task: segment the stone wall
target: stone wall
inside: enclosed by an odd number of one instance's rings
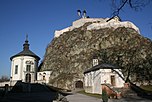
[[[73,22],[72,25],[72,26],[66,28],[61,30],[56,30],[54,36],[54,37],[58,37],[62,34],[66,32],[71,31],[76,28],[78,28],[84,25],[84,24],[90,22],[88,23],[93,23],[87,27],[87,30],[99,29],[106,28],[115,28],[115,29],[119,27],[124,27],[128,28],[127,27],[135,29],[138,33],[140,33],[138,28],[132,23],[128,21],[121,22],[117,19],[119,18],[114,17],[116,18],[114,18],[109,21],[106,21],[111,18],[104,18],[106,19],[100,18],[82,18],[78,20]]]

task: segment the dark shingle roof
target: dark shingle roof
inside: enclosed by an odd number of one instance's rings
[[[84,74],[88,73],[92,71],[95,71],[101,69],[118,69],[120,68],[111,64],[109,64],[103,63],[105,64],[101,64],[91,67],[93,68],[87,69],[88,70],[84,71]]]
[[[10,58],[11,61],[14,57],[23,56],[30,56],[36,58],[38,60],[40,60],[40,57],[35,54],[30,50],[29,51],[29,46],[28,41],[27,39],[23,45],[23,51],[22,51],[15,55],[11,57]]]

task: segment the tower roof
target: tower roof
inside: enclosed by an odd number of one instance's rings
[[[30,56],[36,58],[38,60],[40,60],[40,57],[38,56],[29,49],[30,44],[28,42],[28,38],[26,37],[25,43],[23,45],[23,51],[22,51],[15,55],[11,57],[10,58],[11,61],[14,57],[23,56]]]
[[[93,68],[87,69],[88,70],[84,71],[84,74],[88,73],[92,71],[95,71],[101,69],[121,69],[117,66],[115,66],[111,64],[103,63],[104,64],[100,64],[92,67]]]

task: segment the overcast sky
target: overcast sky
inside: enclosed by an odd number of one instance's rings
[[[110,0],[0,0],[0,55],[0,76],[5,75],[9,76],[10,78],[10,68],[11,64],[10,61],[10,57],[22,51],[24,40],[25,42],[26,35],[27,33],[29,37],[28,37],[30,45],[30,50],[31,50],[41,58],[41,60],[42,60],[45,53],[45,50],[47,46],[51,41],[53,38],[55,29],[56,30],[60,30],[71,25],[73,21],[74,21],[78,19],[77,12],[78,9],[87,11],[87,15],[91,18],[105,18],[110,17],[112,16],[112,12]],[[141,35],[150,38],[148,39],[152,39],[152,3],[151,3],[145,7],[140,11],[137,12],[133,10],[126,6],[120,14],[121,19],[124,21],[130,21],[134,23],[140,29]]]

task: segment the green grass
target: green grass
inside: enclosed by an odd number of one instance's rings
[[[152,85],[143,85],[139,87],[147,91],[151,91],[152,93]]]
[[[78,93],[82,94],[93,97],[101,99],[102,97],[103,96],[99,94],[95,94],[87,93],[83,90],[78,92]]]

